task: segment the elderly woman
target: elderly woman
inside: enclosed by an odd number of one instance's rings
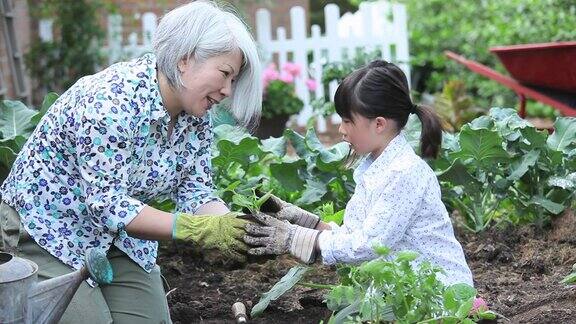
[[[84,282],[64,315],[62,322],[109,323],[170,323],[170,318],[159,269],[156,263],[158,240],[180,240],[192,243],[200,249],[217,250],[227,259],[242,260],[248,247],[241,241],[245,220],[238,219],[214,193],[211,177],[211,146],[213,139],[209,111],[213,105],[230,96],[230,110],[240,122],[248,124],[258,117],[261,101],[260,65],[255,43],[245,25],[234,15],[207,1],[197,1],[182,6],[166,14],[159,23],[155,37],[153,52],[131,61],[113,65],[99,73],[82,78],[60,97],[44,116],[16,160],[9,176],[1,188],[0,224],[3,248],[37,262],[41,281],[82,268],[86,249],[98,249],[108,254],[115,276],[112,284],[94,288]],[[145,205],[153,198],[170,196],[177,206],[175,215]]]

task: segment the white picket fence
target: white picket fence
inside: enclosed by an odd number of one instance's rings
[[[259,9],[256,13],[256,37],[265,64],[272,62],[273,57],[277,57],[279,66],[288,61],[296,63],[302,67],[302,77],[295,79],[295,86],[298,97],[306,104],[296,121],[303,126],[313,114],[310,100],[325,97],[324,88],[320,86],[311,94],[305,84],[305,79],[312,78],[320,82],[322,78],[324,64],[353,57],[358,50],[367,52],[380,49],[383,59],[397,63],[409,77],[409,60],[406,6],[385,0],[374,2],[361,2],[359,11],[355,13],[346,13],[340,17],[340,8],[334,4],[329,4],[324,8],[325,18],[325,34],[322,35],[320,26],[312,25],[309,34],[303,7],[296,6],[290,9],[290,23],[291,37],[287,38],[285,27],[279,27],[273,37],[270,12],[266,9]],[[140,35],[135,32],[128,35],[127,41],[123,40],[122,17],[118,15],[109,15],[107,29],[108,45],[104,50],[108,57],[110,63],[135,57],[151,50],[152,38],[156,29],[158,17],[154,13],[137,14],[134,18],[142,20],[142,31]],[[44,40],[52,40],[52,24],[50,20],[40,21],[40,37]],[[329,87],[329,98],[332,100],[337,84],[333,81]],[[325,119],[319,118],[318,128],[321,132],[325,130]],[[333,115],[332,122],[339,123],[338,117]]]
[[[322,79],[323,67],[324,63],[341,61],[345,57],[353,57],[357,50],[370,51],[377,49],[381,50],[382,58],[397,63],[409,77],[409,59],[406,6],[385,1],[360,3],[360,11],[353,13],[347,13],[340,17],[340,8],[334,4],[329,4],[324,8],[325,18],[325,35],[321,34],[320,26],[314,24],[311,28],[311,35],[308,36],[305,17],[305,10],[301,7],[293,7],[290,11],[290,20],[291,38],[286,38],[286,28],[278,27],[275,39],[272,38],[270,12],[266,9],[259,9],[256,14],[256,22],[257,40],[262,50],[263,57],[266,62],[270,62],[276,53],[280,66],[289,60],[303,67],[304,78],[295,79],[296,94],[304,101],[305,105],[297,120],[299,125],[305,125],[308,120],[313,113],[310,101],[316,98],[321,98],[325,95],[323,87],[317,87],[314,93],[310,93],[305,84],[306,75],[318,81]],[[329,87],[331,101],[337,86],[336,82],[332,82]],[[318,130],[322,132],[325,128],[325,121],[320,117],[318,126]],[[334,115],[331,122],[338,123],[339,119]]]

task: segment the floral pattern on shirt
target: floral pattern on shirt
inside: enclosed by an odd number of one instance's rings
[[[81,79],[56,101],[39,123],[15,161],[10,174],[0,189],[3,200],[18,211],[25,229],[38,244],[66,264],[76,269],[82,268],[85,249],[95,248],[105,252],[114,244],[149,273],[156,263],[157,242],[129,237],[124,228],[144,207],[153,198],[172,197],[179,212],[194,212],[202,205],[216,200],[211,175],[211,145],[213,137],[209,115],[199,119],[181,112],[169,138],[168,133],[170,118],[163,106],[156,77],[156,59],[151,53],[134,60],[116,64],[101,72]]]
[[[388,246],[393,254],[405,250],[411,250],[419,253],[419,258],[415,261],[415,265],[427,260],[445,270],[447,274],[438,276],[445,284],[462,283],[473,284],[471,271],[468,266],[461,246],[455,237],[450,219],[441,198],[440,187],[433,170],[414,152],[402,133],[392,140],[379,157],[374,160],[369,157],[365,158],[354,172],[354,179],[356,183],[355,191],[345,209],[344,221],[341,228],[331,222],[332,230],[322,232],[319,237],[319,243],[324,264],[345,263],[355,263],[376,258],[377,254],[373,250],[374,245]]]

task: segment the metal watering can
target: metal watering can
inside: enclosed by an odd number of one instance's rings
[[[37,283],[37,276],[38,266],[32,261],[6,253],[0,252],[0,323],[57,323],[60,319],[81,283],[90,276],[93,280],[101,284],[106,284],[112,281],[113,275],[111,266],[104,253],[92,249],[85,252],[85,266],[77,271]]]

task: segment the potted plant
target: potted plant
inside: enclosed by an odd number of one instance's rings
[[[267,66],[263,73],[263,83],[264,87],[262,107],[262,117],[255,134],[260,138],[279,137],[283,134],[287,122],[291,115],[298,113],[303,108],[303,101],[296,96],[294,82],[295,78],[300,76],[301,69],[299,65],[291,62],[286,62],[279,71],[274,63]]]

